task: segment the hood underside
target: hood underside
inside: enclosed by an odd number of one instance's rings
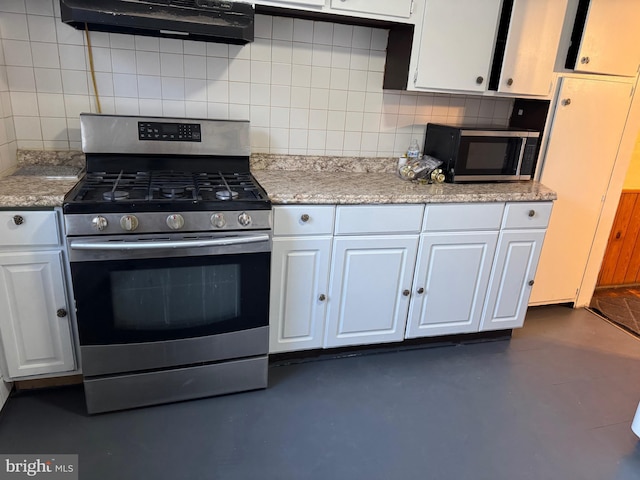
[[[252,4],[235,1],[212,0],[60,0],[62,21],[78,29],[85,29],[108,32],[188,39],[221,43],[245,44],[254,40],[254,9]]]

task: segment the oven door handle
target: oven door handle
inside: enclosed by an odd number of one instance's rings
[[[76,250],[155,250],[160,249],[193,248],[223,246],[264,242],[271,240],[269,234],[261,234],[259,235],[244,236],[213,239],[186,240],[146,241],[134,242],[106,241],[92,241],[72,240],[69,245],[71,249]]]

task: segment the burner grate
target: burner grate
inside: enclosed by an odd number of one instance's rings
[[[167,170],[144,172],[93,172],[87,173],[76,199],[82,201],[101,201],[123,203],[159,200],[160,201],[217,201],[246,200],[263,200],[263,195],[250,173],[209,173],[187,172]]]

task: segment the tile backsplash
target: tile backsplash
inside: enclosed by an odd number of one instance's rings
[[[412,138],[423,140],[426,123],[430,121],[506,125],[512,104],[511,100],[462,95],[430,94],[382,90],[388,31],[380,29],[288,18],[256,15],[255,42],[241,46],[96,32],[89,33],[98,94],[103,113],[199,117],[250,120],[252,151],[260,153],[349,156],[394,156],[404,152]],[[68,150],[80,148],[79,112],[98,111],[85,34],[60,22],[59,2],[50,0],[1,0],[0,5],[0,34],[2,55],[0,59],[0,96],[5,130],[0,129],[0,155],[15,158],[15,148]]]

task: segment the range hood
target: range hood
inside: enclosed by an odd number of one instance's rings
[[[176,38],[234,44],[245,44],[254,40],[254,4],[237,1],[213,0],[60,0],[61,20],[77,29],[85,30],[85,24],[89,30],[152,36]]]

